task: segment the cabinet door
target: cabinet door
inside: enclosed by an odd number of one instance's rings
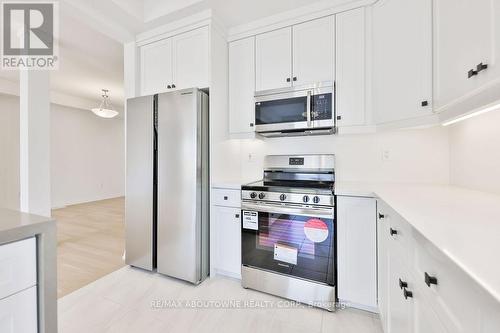
[[[255,87],[255,37],[248,38],[236,41],[229,44],[229,105],[230,133],[249,133],[255,131],[254,125],[255,117],[255,103],[254,99]]]
[[[336,108],[337,122],[338,126],[352,126],[365,124],[365,97],[366,91],[365,86],[366,74],[365,57],[366,51],[365,16],[366,8],[361,8],[341,13],[336,15],[336,78],[335,82],[336,86]]]
[[[404,298],[404,291],[401,287],[400,289],[399,280],[408,283],[408,290],[413,293],[414,284],[410,280],[410,276],[406,264],[402,261],[396,248],[389,248],[389,265],[388,288],[388,302],[389,306],[388,317],[388,333],[411,333],[412,322],[413,322],[412,316],[413,298]]]
[[[262,34],[256,36],[256,91],[290,87],[292,86],[291,77],[292,79],[292,31],[290,27],[285,28]]]
[[[431,114],[432,96],[432,0],[380,0],[373,7],[373,85],[373,104],[376,120],[379,124],[414,118]]]
[[[497,0],[437,0],[435,4],[435,29],[436,51],[435,55],[436,63],[436,100],[438,108],[446,105],[466,95],[483,83],[489,73],[498,65],[493,57],[495,53],[494,44],[500,45],[498,38],[499,29],[495,30],[494,20],[499,20],[491,9],[500,7]],[[468,78],[468,71],[475,68],[480,63],[488,64],[489,68],[475,76]]]
[[[194,87],[201,88],[209,87],[209,31],[208,27],[203,27],[192,31],[172,37],[173,59],[173,82],[176,88],[181,89]]]
[[[37,287],[35,286],[8,297],[0,300],[0,332],[5,333],[34,333],[38,332],[37,300]]]
[[[376,231],[376,200],[372,198],[344,197],[339,196],[337,199],[337,233],[338,237],[337,241],[338,257],[338,297],[343,301],[364,307],[376,308],[377,302]]]
[[[334,73],[334,65],[335,61],[334,57],[335,41],[335,16],[329,16],[293,26],[293,85],[297,86],[328,81],[333,81]]]
[[[141,95],[149,95],[167,91],[167,85],[171,85],[173,83],[172,70],[172,39],[165,39],[160,41],[150,44],[141,47],[140,51],[141,57]]]
[[[451,331],[447,330],[439,319],[436,314],[432,309],[432,305],[429,303],[430,299],[425,299],[424,295],[418,289],[414,291],[413,300],[413,328],[412,333],[451,333]]]
[[[378,272],[377,284],[378,296],[378,304],[382,325],[386,332],[388,328],[388,318],[389,304],[388,300],[389,296],[388,290],[389,274],[389,252],[388,248],[389,236],[389,228],[388,223],[385,217],[386,212],[384,203],[380,201],[377,201],[377,206],[378,212],[377,217],[378,221],[377,228],[377,254],[378,264],[377,268]]]
[[[241,211],[239,208],[217,207],[214,207],[214,212],[216,223],[216,270],[222,273],[235,277],[241,277],[241,221],[240,217]]]

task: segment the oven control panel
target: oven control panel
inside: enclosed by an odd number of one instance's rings
[[[257,191],[247,190],[242,190],[242,200],[261,201],[275,202],[284,203],[289,203],[324,206],[334,206],[334,195],[316,194],[292,193]]]

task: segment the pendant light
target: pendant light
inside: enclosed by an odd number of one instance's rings
[[[99,107],[91,109],[92,112],[96,115],[103,118],[112,118],[118,115],[120,113],[113,109],[113,108],[109,100],[109,96],[108,94],[109,90],[105,89],[102,89],[102,97],[103,99]]]

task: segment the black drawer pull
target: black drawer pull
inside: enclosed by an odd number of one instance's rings
[[[399,285],[400,289],[406,288],[408,287],[408,283],[399,279]]]
[[[405,299],[411,298],[413,297],[413,293],[405,288],[403,291],[403,296],[404,294]]]
[[[291,82],[291,79],[290,78],[286,78],[286,82]]]
[[[425,107],[429,105],[428,101],[422,101],[421,104],[422,107]]]
[[[167,88],[170,89],[172,88],[171,85],[167,85]]]
[[[176,88],[175,84],[172,84],[172,88]]]
[[[430,276],[426,271],[425,274],[425,282],[429,288],[432,285],[430,284],[437,285],[438,283],[437,278],[433,276]]]
[[[228,200],[228,196],[224,196],[223,199],[227,201]]]
[[[391,236],[399,234],[398,233],[398,231],[392,228],[390,228],[390,234]]]
[[[379,219],[384,219],[385,218],[385,214],[379,213],[378,215]]]
[[[477,75],[478,73],[476,70],[472,69],[470,70],[469,70],[468,74],[468,78],[470,78]]]
[[[239,214],[235,214],[235,218],[239,219],[240,217],[240,215]]]
[[[482,71],[487,69],[488,67],[488,65],[486,64],[481,63],[479,64],[478,64],[476,68],[476,72],[478,73]]]
[[[254,127],[254,123],[250,123],[250,127]]]

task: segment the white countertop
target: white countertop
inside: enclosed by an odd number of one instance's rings
[[[336,182],[336,194],[347,196],[374,196],[380,198],[390,206],[418,231],[474,279],[481,286],[500,302],[500,266],[496,261],[496,256],[500,254],[500,195],[498,195],[451,186],[441,185],[387,184],[346,182]]]
[[[212,183],[211,187],[213,188],[224,189],[241,190],[241,186],[242,184],[234,182],[215,182],[217,183]]]

